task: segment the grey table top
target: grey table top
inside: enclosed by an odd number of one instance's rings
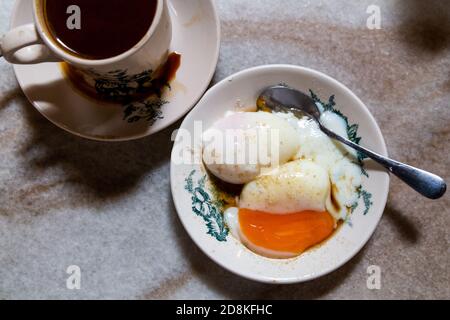
[[[26,101],[15,79],[12,68],[1,59],[0,68],[0,299],[25,298],[79,299],[90,298],[148,299],[161,298],[331,298],[375,298],[450,298],[450,256],[449,252],[450,196],[434,202],[423,199],[398,180],[392,179],[389,201],[381,223],[371,240],[357,256],[338,271],[309,283],[285,286],[264,285],[241,279],[220,268],[199,251],[188,237],[176,216],[170,195],[169,174],[170,135],[179,123],[154,136],[135,142],[109,144],[86,141],[61,131],[46,120]],[[271,0],[217,0],[223,34],[221,54],[214,82],[247,67],[271,63],[290,63],[318,69],[340,80],[360,96],[377,119],[386,138],[390,154],[395,158],[438,173],[450,181],[449,149],[450,145],[450,4],[443,1],[346,0],[334,1],[286,0],[282,2]],[[369,30],[366,25],[368,6],[373,3],[381,7],[382,30]],[[82,274],[81,290],[66,289],[67,269],[71,264],[80,266]],[[366,283],[369,265],[378,265],[383,273],[381,290],[368,290]],[[0,34],[8,29],[13,0],[0,0]]]

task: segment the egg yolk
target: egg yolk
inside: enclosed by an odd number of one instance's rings
[[[267,249],[275,251],[293,253],[299,255],[309,248],[320,243],[331,236],[335,228],[335,222],[332,216],[327,212],[320,212],[306,211],[297,213],[281,215],[273,214],[246,209],[239,209],[239,220],[241,231],[252,244]]]

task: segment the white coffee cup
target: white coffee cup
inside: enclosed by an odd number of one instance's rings
[[[0,40],[0,52],[8,62],[15,64],[34,64],[46,62],[66,62],[82,74],[86,82],[94,87],[98,81],[114,80],[115,74],[119,73],[122,79],[134,79],[138,76],[143,74],[151,78],[166,61],[168,57],[169,49],[172,38],[172,27],[167,4],[167,0],[157,0],[156,12],[153,22],[144,37],[131,49],[115,57],[99,60],[91,60],[80,57],[65,50],[58,45],[48,29],[44,17],[43,0],[33,0],[34,23],[21,26],[10,31]]]

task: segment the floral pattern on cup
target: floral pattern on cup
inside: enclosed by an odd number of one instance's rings
[[[130,123],[134,123],[143,120],[148,121],[151,126],[158,120],[163,119],[162,107],[169,102],[161,98],[165,87],[171,90],[169,82],[164,83],[159,79],[153,78],[154,73],[151,69],[136,75],[128,75],[126,70],[116,70],[109,73],[106,77],[97,75],[93,78],[95,90],[98,97],[115,102],[119,102],[123,105],[124,111],[124,120]],[[143,96],[147,97],[144,99],[138,99]]]

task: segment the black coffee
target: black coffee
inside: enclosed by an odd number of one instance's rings
[[[157,0],[43,0],[44,13],[47,26],[50,32],[59,45],[71,53],[80,57],[88,59],[105,59],[119,55],[129,50],[141,40],[148,31],[154,19],[157,6]]]

